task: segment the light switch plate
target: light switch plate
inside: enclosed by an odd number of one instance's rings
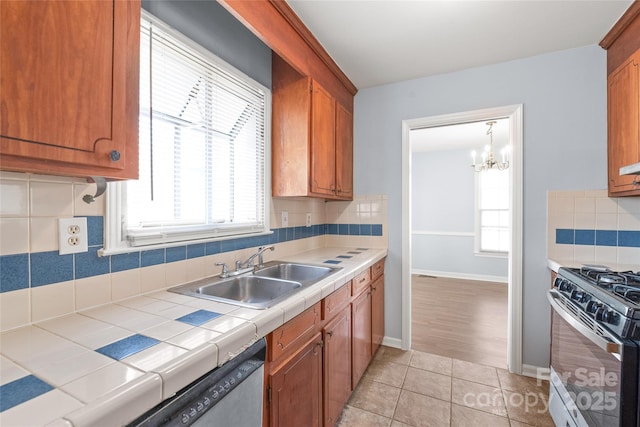
[[[306,213],[306,227],[311,227],[312,223],[312,217],[311,213]]]
[[[87,217],[75,217],[73,218],[59,218],[59,255],[87,252],[88,248]]]
[[[281,216],[281,226],[284,227],[288,227],[288,212],[286,211],[282,211]]]

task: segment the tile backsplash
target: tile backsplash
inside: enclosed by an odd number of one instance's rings
[[[640,269],[640,197],[608,198],[606,189],[594,191],[556,191],[548,193],[548,256],[553,259],[588,263],[637,265]]]
[[[103,244],[105,205],[103,196],[90,205],[81,200],[85,194],[95,194],[95,185],[80,179],[5,172],[0,173],[0,332],[46,319],[101,305],[219,273],[216,262],[225,262],[230,266],[238,259],[246,259],[259,245],[276,244],[276,251],[265,255],[266,260],[325,246],[343,246],[388,247],[386,196],[356,196],[352,202],[327,202],[323,200],[303,198],[287,199],[272,199],[270,213],[272,235],[201,243],[100,257],[96,254]],[[87,217],[89,252],[70,255],[58,255],[58,218]],[[289,221],[287,228],[280,225],[282,211],[288,211]],[[310,212],[313,226],[306,227],[306,217]]]

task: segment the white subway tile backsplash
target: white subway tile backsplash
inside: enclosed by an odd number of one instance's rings
[[[30,248],[29,252],[38,252],[57,251],[59,248],[58,234],[59,224],[57,217],[33,217],[29,219],[30,223],[30,233],[29,240]]]
[[[144,267],[140,269],[140,289],[143,294],[148,292],[165,288],[166,278],[165,274],[166,272],[165,264],[153,265],[155,266]]]
[[[595,229],[596,221],[596,216],[594,212],[586,213],[576,212],[574,219],[574,227],[577,229]]]
[[[626,197],[624,198],[618,198],[619,211],[621,212],[633,214],[640,214],[640,197]]]
[[[61,217],[73,217],[73,185],[70,183],[60,183],[48,182],[30,181],[30,216],[45,217],[50,217],[54,216]]]
[[[105,203],[106,197],[104,196],[95,198],[94,202],[90,203],[86,203],[83,199],[84,196],[88,194],[92,196],[96,194],[96,183],[75,183],[73,186],[74,201],[73,199],[74,212],[74,216],[99,216],[104,215],[105,209]]]
[[[628,213],[618,213],[618,225],[619,229],[624,230],[640,230],[640,214]]]
[[[618,205],[617,200],[619,199],[604,197],[599,197],[595,199],[596,201],[596,213],[606,213],[617,214],[618,210]]]
[[[0,293],[0,331],[5,331],[19,327],[30,323],[31,309],[31,289],[21,289],[16,291]]]
[[[38,322],[43,320],[65,315],[74,311],[75,307],[74,285],[73,281],[56,283],[52,285],[35,287],[31,291],[31,305],[32,309],[31,322]]]
[[[596,202],[594,197],[579,197],[575,199],[575,213],[596,213]]]
[[[111,301],[117,301],[132,297],[141,293],[141,288],[140,284],[141,278],[140,269],[132,269],[123,271],[117,272],[111,274]]]
[[[106,304],[111,302],[111,274],[103,274],[105,275],[93,276],[75,280],[75,288],[76,310],[82,310]]]
[[[596,213],[596,224],[595,228],[599,230],[618,230],[618,215],[614,213]]]
[[[27,218],[0,218],[0,255],[20,254],[29,252],[29,223]]]

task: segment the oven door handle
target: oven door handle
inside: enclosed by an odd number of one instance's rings
[[[608,353],[613,355],[616,359],[621,360],[621,346],[623,344],[612,336],[603,337],[595,332],[566,310],[555,300],[562,297],[558,292],[554,290],[547,291],[547,297],[552,307],[558,315],[559,315],[570,325],[600,348]]]

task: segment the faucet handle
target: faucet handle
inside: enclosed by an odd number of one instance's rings
[[[218,266],[222,266],[222,271],[220,275],[221,278],[224,278],[228,277],[229,271],[227,264],[223,262],[216,262],[215,265]]]

